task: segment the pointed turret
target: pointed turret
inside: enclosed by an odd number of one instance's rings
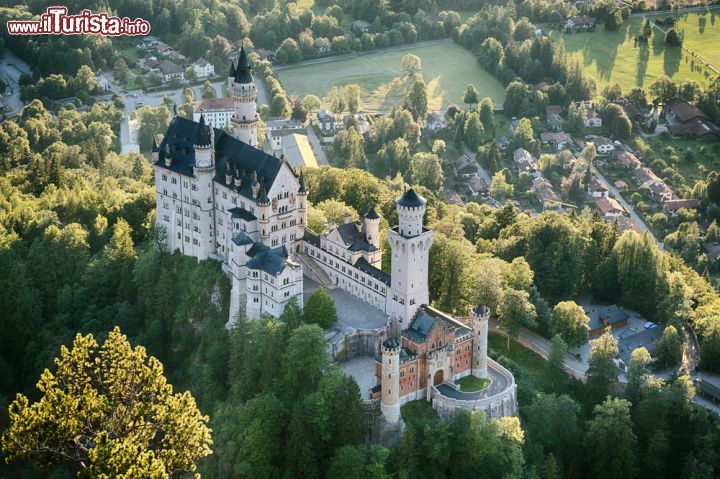
[[[248,57],[243,44],[239,55],[237,67],[235,77],[235,82],[243,84],[252,83],[253,79],[250,68]]]
[[[236,70],[235,65],[233,60],[231,60],[231,62],[228,73],[228,77],[230,78],[234,78],[236,74]]]
[[[267,192],[264,180],[260,185],[260,190],[258,196],[257,201],[256,201],[258,205],[269,205],[270,203],[267,193]]]
[[[154,134],[153,136],[153,142],[151,154],[151,159],[153,163],[157,163],[159,160],[159,147],[155,139]]]
[[[207,147],[211,146],[211,136],[210,127],[206,125],[204,117],[204,113],[201,113],[198,125],[196,129],[196,134],[195,147]]]
[[[307,193],[307,189],[306,189],[304,172],[301,172],[299,178],[299,188],[298,192],[302,194],[303,194]]]
[[[154,152],[152,153],[159,152],[159,147],[153,135],[153,141],[152,150],[150,151]]]

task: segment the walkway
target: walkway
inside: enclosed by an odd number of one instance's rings
[[[470,392],[463,392],[444,383],[436,385],[436,387],[441,394],[454,399],[465,400],[472,400],[485,398],[494,396],[504,391],[508,386],[508,382],[507,378],[488,365],[488,375],[491,380],[491,383],[489,387],[482,390]]]

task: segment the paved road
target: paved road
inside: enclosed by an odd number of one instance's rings
[[[629,214],[632,220],[641,232],[647,232],[654,239],[660,250],[664,251],[664,245],[655,237],[653,233],[643,220],[641,216],[636,213],[634,206],[628,203],[622,196],[619,190],[611,183],[605,177],[593,164],[590,169],[600,182],[606,186],[615,198]]]
[[[477,161],[476,154],[469,149],[464,143],[463,146],[463,153],[467,155],[476,162],[478,167],[477,172],[480,177],[487,183],[488,189],[491,184],[491,178],[488,172],[481,165],[479,161]]]
[[[0,92],[2,95],[2,103],[10,107],[10,111],[6,112],[9,115],[15,115],[24,107],[23,103],[20,99],[19,77],[24,73],[30,73],[30,68],[25,62],[16,56],[6,48],[0,63],[0,77],[7,83],[7,90],[4,92]],[[10,96],[6,96],[6,92],[10,92]]]

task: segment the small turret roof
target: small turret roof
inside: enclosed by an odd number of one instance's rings
[[[366,213],[365,218],[368,219],[372,220],[376,219],[380,219],[380,217],[378,214],[373,205],[373,207],[371,207],[369,211]]]
[[[159,152],[159,147],[153,134],[153,140],[152,151],[153,153],[158,152]]]
[[[195,145],[202,146],[207,146],[211,144],[211,135],[210,128],[205,124],[204,114],[201,113],[198,125],[196,129],[196,136]]]
[[[417,194],[414,189],[410,188],[403,195],[403,196],[396,200],[396,204],[403,207],[411,208],[425,206],[426,200]]]
[[[252,83],[253,79],[250,68],[248,57],[243,45],[240,52],[235,76],[235,82],[243,84]]]
[[[231,60],[231,62],[228,73],[228,77],[232,77],[233,79],[236,75],[236,72],[235,65],[233,60]]]
[[[299,193],[305,193],[307,192],[305,183],[305,179],[304,172],[301,172],[299,178]]]
[[[270,203],[264,181],[262,182],[260,186],[260,190],[258,195],[257,202],[259,204],[268,204]]]

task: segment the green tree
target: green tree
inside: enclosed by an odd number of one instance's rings
[[[466,115],[463,136],[465,142],[470,149],[475,150],[482,144],[485,131],[484,127],[477,112],[471,112]]]
[[[338,319],[334,303],[332,299],[328,294],[325,289],[321,287],[312,293],[305,304],[303,319],[307,324],[316,324],[325,329],[334,324]]]
[[[419,77],[413,84],[407,95],[405,100],[415,119],[423,119],[426,117],[428,110],[427,88],[423,80]]]
[[[567,352],[567,346],[559,334],[555,334],[552,339],[550,352],[545,365],[545,371],[550,385],[557,389],[567,382],[567,375],[565,371],[564,363]]]
[[[498,317],[500,325],[507,334],[507,348],[510,349],[510,337],[517,338],[522,327],[532,327],[536,324],[535,319],[537,315],[534,305],[529,301],[529,294],[525,291],[520,291],[512,289],[507,289],[504,292],[498,307]]]
[[[206,80],[203,85],[201,94],[203,99],[209,99],[214,98],[216,97],[216,93],[214,88],[210,82],[209,80]]]
[[[678,33],[675,28],[671,28],[666,32],[665,39],[666,43],[670,46],[674,47],[678,47],[682,45],[682,37]]]
[[[598,338],[590,341],[591,348],[588,361],[587,380],[588,387],[592,390],[596,397],[600,398],[604,397],[609,393],[611,384],[617,380],[619,372],[615,359],[618,354],[618,342],[611,333],[607,332]]]
[[[468,84],[466,88],[465,92],[463,96],[463,103],[470,105],[471,107],[478,104],[480,100],[479,93],[476,87],[472,84]]]
[[[495,133],[496,127],[494,115],[494,109],[492,100],[490,97],[486,97],[480,102],[480,106],[479,110],[481,123],[483,124],[486,133],[492,134],[494,137]]]
[[[413,183],[422,185],[434,192],[439,191],[442,185],[443,179],[443,173],[440,159],[436,154],[419,152],[414,154],[410,166],[411,177]]]
[[[123,58],[119,57],[115,62],[113,69],[113,73],[115,80],[119,82],[123,85],[127,83],[129,71],[127,64]]]
[[[514,190],[514,186],[506,181],[505,174],[501,171],[497,171],[493,176],[491,185],[489,189],[489,193],[493,198],[503,200],[512,197]]]
[[[651,362],[652,358],[646,348],[640,347],[632,351],[631,356],[630,363],[627,368],[627,385],[625,391],[625,396],[632,404],[637,404],[640,394],[642,388],[646,383],[648,375],[647,365]]]
[[[530,405],[525,408],[525,430],[527,443],[540,448],[544,455],[551,454],[570,470],[579,462],[577,454],[577,447],[583,437],[580,423],[581,413],[580,405],[567,395],[559,395],[538,393]]]
[[[334,146],[334,150],[339,166],[351,168],[367,168],[367,160],[364,147],[364,139],[356,127],[351,127],[347,129],[339,132],[335,135]]]
[[[327,344],[324,338],[323,330],[315,324],[306,324],[297,328],[292,332],[288,341],[283,361],[284,367],[284,382],[285,386],[284,393],[291,399],[297,399],[315,391],[329,365],[329,359],[326,348]]]
[[[10,427],[2,436],[3,449],[9,460],[28,459],[44,467],[65,463],[76,469],[79,477],[168,477],[196,471],[196,461],[211,454],[210,430],[207,426],[208,417],[202,416],[189,392],[175,393],[163,375],[162,366],[158,360],[147,355],[143,347],[133,348],[116,327],[101,348],[91,335],[77,335],[70,350],[62,346],[60,357],[55,360],[56,372],[45,371],[37,385],[42,394],[39,400],[31,404],[28,398],[20,393],[10,407]]]
[[[568,345],[572,347],[580,347],[588,341],[589,319],[582,308],[573,301],[564,301],[557,304],[553,309],[553,323],[552,328],[554,334],[559,334]]]
[[[416,73],[419,73],[422,68],[422,64],[420,58],[413,54],[407,54],[402,58],[401,63],[401,69],[405,77],[414,77]]]
[[[305,95],[302,100],[305,107],[308,112],[312,113],[320,109],[321,103],[321,99],[314,95]]]
[[[585,447],[592,477],[607,479],[623,479],[633,477],[635,472],[636,439],[630,415],[630,403],[624,399],[608,398],[604,403],[595,406],[593,419],[589,422],[585,438]]]
[[[682,360],[683,346],[682,339],[674,325],[668,325],[665,329],[661,338],[656,341],[655,354],[659,366],[664,368],[674,366],[676,366]]]

